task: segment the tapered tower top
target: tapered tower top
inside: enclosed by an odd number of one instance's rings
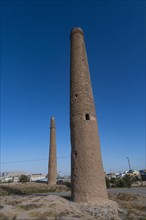
[[[50,128],[54,127],[55,129],[55,118],[53,117],[51,117],[51,123]]]
[[[70,67],[71,75],[70,98],[71,106],[70,111],[70,115],[71,117],[75,117],[78,115],[84,119],[86,118],[86,115],[89,115],[90,119],[96,120],[96,115],[94,103],[94,99],[92,89],[90,75],[88,61],[84,40],[84,33],[82,29],[78,27],[76,27],[71,30],[70,37],[71,47],[70,45],[71,52]]]
[[[70,35],[70,36],[75,33],[81,33],[83,36],[84,34],[83,30],[79,27],[75,27],[73,28],[72,29]]]

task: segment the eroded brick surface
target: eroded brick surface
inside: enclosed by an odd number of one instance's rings
[[[71,153],[71,165],[72,199],[76,202],[93,202],[99,200],[104,200],[108,199],[102,162],[98,132],[98,127],[97,123],[95,107],[89,70],[87,56],[84,41],[84,36],[83,31],[79,28],[74,28],[71,32],[70,38],[71,42],[71,46],[70,69],[70,118],[71,140],[71,144],[72,148]]]
[[[50,185],[54,185],[56,184],[57,170],[56,154],[56,130],[55,121],[54,117],[51,118],[50,133],[50,145],[49,158],[48,173],[48,184]]]

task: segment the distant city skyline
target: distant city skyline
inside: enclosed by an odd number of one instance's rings
[[[70,175],[70,154],[71,149],[70,138],[69,106],[70,65],[70,39],[69,41],[70,30],[74,27],[81,27],[84,32],[93,90],[95,101],[103,163],[105,172],[112,172],[128,170],[129,168],[127,157],[130,159],[131,168],[138,170],[146,168],[145,147],[145,37],[145,1],[39,1],[3,1],[1,3],[1,153],[1,172],[6,171],[22,171],[36,173],[47,173],[49,152],[50,122],[51,117],[55,116],[56,126],[57,170],[66,175]]]

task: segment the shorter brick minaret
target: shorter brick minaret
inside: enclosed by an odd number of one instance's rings
[[[48,185],[53,186],[51,185],[56,185],[57,169],[56,153],[56,132],[55,121],[54,117],[51,118],[50,131],[50,147],[49,156],[48,171]]]

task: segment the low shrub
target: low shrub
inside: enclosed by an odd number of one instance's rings
[[[126,175],[122,178],[117,177],[119,178],[111,178],[111,179],[110,181],[107,177],[106,179],[106,182],[107,188],[112,187],[126,187],[130,188],[132,184],[136,182],[135,178],[129,175]]]

